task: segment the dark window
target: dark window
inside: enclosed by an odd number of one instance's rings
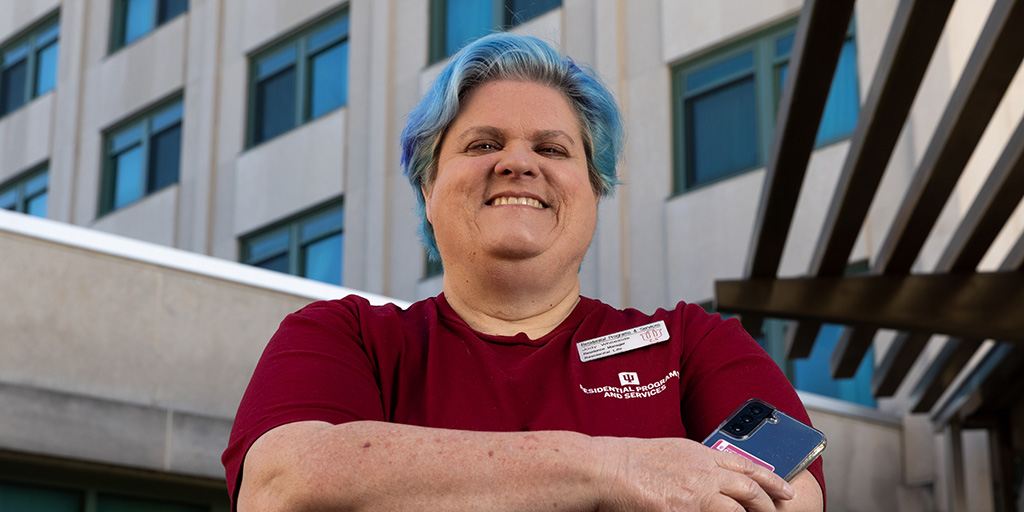
[[[111,46],[111,51],[115,51],[141,38],[163,24],[188,10],[188,0],[114,0]]]
[[[347,104],[348,32],[348,14],[343,12],[300,33],[276,44],[254,56],[251,61],[252,82],[251,86],[249,146],[256,145]]]
[[[342,281],[344,234],[344,211],[341,203],[334,203],[328,206],[317,208],[243,238],[241,242],[242,262],[270,270],[292,274],[328,283],[341,285]]]
[[[0,209],[9,210],[45,218],[47,214],[48,190],[48,170],[46,166],[34,169],[0,186]]]
[[[59,47],[59,19],[53,16],[0,47],[0,116],[15,110],[35,98],[53,89],[56,85],[57,67],[57,58]]]
[[[675,178],[674,191],[678,193],[732,176],[764,165],[771,141],[777,107],[787,73],[795,26],[791,22],[749,39],[676,67],[673,71],[675,105]],[[856,49],[851,25],[847,40],[843,47],[815,144],[820,146],[848,138],[856,124],[859,108],[856,62]]]
[[[100,215],[119,209],[167,186],[178,182],[180,163],[182,119],[182,99],[175,99],[129,121],[105,135],[106,161],[101,197]]]
[[[431,30],[429,56],[430,62],[436,62],[454,53],[469,42],[494,31],[514,27],[560,6],[561,0],[431,0]]]

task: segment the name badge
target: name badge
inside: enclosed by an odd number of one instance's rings
[[[577,343],[577,348],[582,362],[587,362],[648,346],[668,340],[669,336],[664,320]]]

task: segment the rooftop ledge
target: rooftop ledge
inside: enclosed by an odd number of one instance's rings
[[[153,265],[315,300],[335,299],[352,294],[362,296],[375,305],[392,303],[404,308],[411,303],[388,297],[304,278],[178,249],[168,247],[52,220],[4,210],[0,210],[0,233],[8,233]]]

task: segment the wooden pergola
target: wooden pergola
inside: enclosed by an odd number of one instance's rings
[[[764,316],[794,320],[787,332],[787,357],[808,357],[823,322],[846,325],[830,360],[834,378],[852,377],[881,328],[900,332],[875,369],[871,388],[876,397],[892,397],[935,333],[950,337],[917,382],[909,383],[912,412],[928,412],[936,429],[987,427],[996,441],[992,451],[995,479],[1002,479],[1000,502],[1012,506],[1009,409],[1020,402],[1024,386],[1024,236],[1017,240],[996,272],[978,272],[979,263],[1024,196],[1024,122],[1018,125],[933,269],[926,271],[913,267],[931,231],[1024,57],[1024,0],[996,0],[965,67],[945,107],[886,236],[866,275],[844,276],[853,249],[953,5],[953,0],[901,0],[861,111],[806,277],[778,278],[778,269],[835,68],[853,11],[854,0],[807,0],[801,13],[776,128],[744,279],[716,282],[717,309],[740,314],[748,330],[758,333]]]

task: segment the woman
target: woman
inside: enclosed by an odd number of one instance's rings
[[[612,95],[590,74],[537,39],[497,33],[481,39],[456,54],[411,116],[403,137],[403,163],[418,195],[427,252],[444,262],[443,294],[401,310],[393,306],[374,307],[358,297],[315,303],[288,317],[267,347],[243,399],[224,458],[229,488],[239,510],[755,510],[822,510],[821,461],[788,483],[743,458],[710,450],[698,443],[743,401],[755,395],[806,421],[805,411],[783,375],[734,320],[724,321],[686,303],[648,315],[632,310],[621,311],[579,295],[578,271],[595,229],[598,200],[613,189],[622,131]],[[615,334],[644,344],[633,349],[601,340]]]

